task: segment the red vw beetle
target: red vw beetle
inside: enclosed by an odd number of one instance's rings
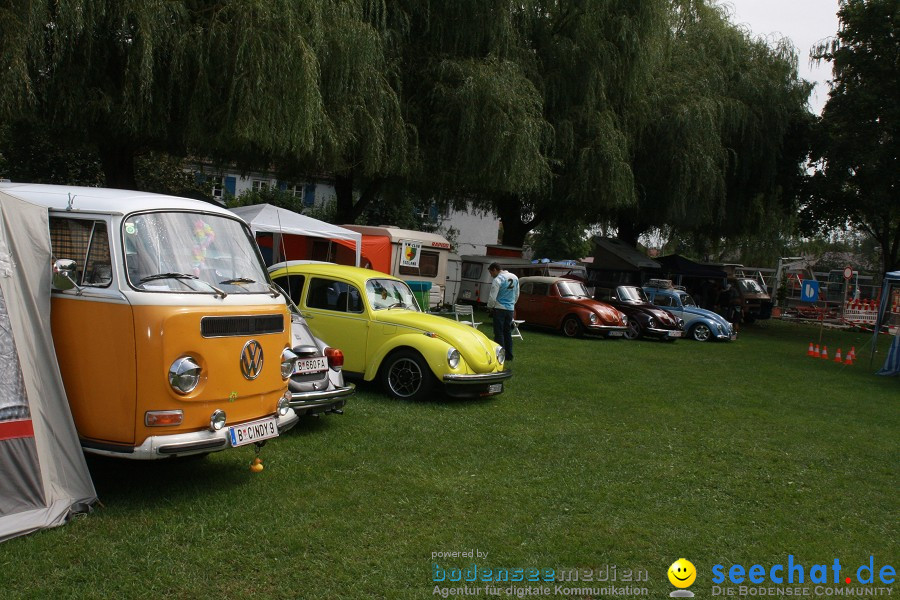
[[[533,276],[520,278],[520,295],[516,305],[516,319],[524,320],[527,324],[548,327],[559,330],[569,337],[578,337],[586,333],[598,334],[608,338],[623,337],[627,328],[627,317],[615,308],[605,303],[592,299],[581,281],[559,277]]]

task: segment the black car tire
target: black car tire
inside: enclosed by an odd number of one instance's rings
[[[628,324],[625,334],[626,339],[633,340],[639,339],[643,334],[642,327],[636,318],[630,318]]]
[[[706,324],[702,323],[698,323],[693,326],[690,332],[691,337],[696,341],[700,342],[704,342],[709,341],[712,337],[712,333],[710,329]]]
[[[427,363],[418,352],[410,350],[401,350],[387,357],[381,368],[381,380],[386,392],[396,398],[406,399],[416,401],[421,400],[429,396],[434,386],[435,379]]]
[[[583,334],[583,326],[578,317],[573,315],[569,315],[564,320],[562,326],[562,332],[567,337],[581,337]]]

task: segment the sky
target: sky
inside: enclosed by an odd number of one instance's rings
[[[745,25],[757,36],[789,37],[797,50],[799,76],[816,84],[809,101],[811,110],[819,115],[826,101],[829,88],[827,82],[831,77],[831,63],[824,63],[819,66],[810,65],[809,56],[810,48],[819,42],[836,34],[838,27],[838,20],[836,15],[838,8],[838,0],[718,0],[719,4],[730,6],[732,10],[731,22]]]

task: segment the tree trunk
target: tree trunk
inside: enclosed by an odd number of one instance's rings
[[[626,216],[624,217],[620,217],[617,221],[617,233],[616,237],[626,243],[633,247],[637,246],[639,236],[643,233],[644,229],[632,219]]]
[[[353,224],[370,204],[377,200],[384,179],[378,178],[374,179],[364,185],[358,199],[354,203],[354,188],[355,178],[352,169],[335,175],[336,209],[336,217],[337,223]]]
[[[496,204],[498,215],[501,221],[503,230],[502,235],[501,244],[521,248],[524,244],[526,236],[531,229],[530,223],[523,223],[521,218],[522,210],[522,202],[517,196],[511,195],[505,195]]]
[[[106,187],[118,189],[133,190],[138,190],[135,174],[135,160],[136,150],[133,146],[126,143],[119,143],[106,141],[98,144],[98,149],[103,167]]]

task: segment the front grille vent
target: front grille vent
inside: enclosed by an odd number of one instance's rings
[[[201,336],[208,337],[249,336],[263,334],[280,333],[284,332],[284,315],[260,315],[217,317],[202,317],[201,322]]]

